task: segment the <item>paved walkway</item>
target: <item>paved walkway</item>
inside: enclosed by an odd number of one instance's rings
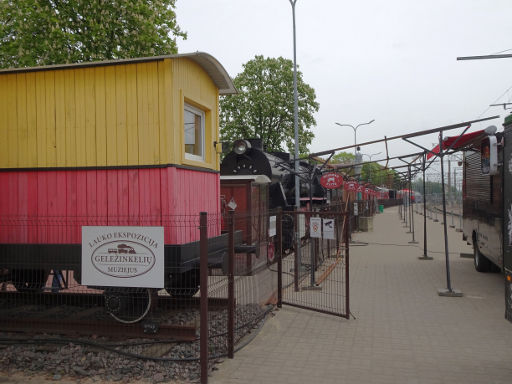
[[[231,360],[226,359],[210,377],[209,383],[294,383],[483,383],[512,383],[512,325],[504,319],[504,288],[501,274],[483,274],[475,271],[471,259],[459,258],[459,252],[471,252],[471,248],[462,241],[461,234],[449,227],[449,241],[452,287],[461,290],[465,296],[458,298],[437,296],[437,288],[446,288],[444,245],[441,224],[428,221],[429,255],[435,257],[431,262],[417,259],[423,254],[423,216],[415,215],[417,246],[409,244],[411,236],[403,226],[395,208],[389,208],[374,218],[374,232],[356,234],[354,240],[370,244],[351,247],[351,311],[355,318],[348,320],[285,306],[268,320],[257,337]]]

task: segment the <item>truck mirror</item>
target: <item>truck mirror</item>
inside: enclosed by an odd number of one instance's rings
[[[481,168],[482,174],[487,175],[494,175],[498,173],[498,164],[497,145],[497,141],[496,136],[492,135],[487,137],[482,140],[481,147]]]

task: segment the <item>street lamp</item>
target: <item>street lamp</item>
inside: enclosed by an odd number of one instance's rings
[[[294,160],[295,180],[295,204],[298,212],[300,208],[300,183],[298,173],[299,175],[299,163],[298,159],[299,155],[299,146],[298,123],[298,102],[297,79],[296,50],[296,28],[295,11],[295,7],[297,0],[289,0],[292,8],[293,28],[293,55],[294,65],[293,76],[294,98],[294,135],[295,147],[294,154],[295,162]]]
[[[380,152],[369,155],[367,154],[363,154],[363,156],[367,156],[369,159],[370,160],[369,169],[368,181],[371,182],[372,178],[371,177],[372,168],[371,165],[372,157],[378,155],[382,153],[383,152]]]
[[[366,123],[361,123],[354,127],[353,125],[347,124],[340,124],[342,123],[335,122],[336,125],[341,126],[346,126],[351,127],[354,131],[354,146],[355,146],[354,150],[354,154],[356,154],[357,138],[357,130],[360,126],[367,125],[368,125],[374,122],[375,120],[376,119],[372,119],[372,120]]]
[[[368,156],[370,160],[370,162],[372,161],[372,157],[378,155],[382,153],[383,152],[377,152],[379,153],[370,154],[372,155],[364,154],[362,155],[364,156]]]
[[[292,9],[293,27],[293,75],[294,107],[294,139],[295,143],[294,158],[294,167],[295,175],[294,179],[295,183],[295,204],[297,213],[300,209],[300,191],[299,168],[299,145],[298,122],[298,101],[297,78],[296,47],[296,28],[295,7],[297,0],[289,0]],[[301,240],[299,226],[297,224],[295,236],[295,266],[301,266]],[[295,291],[299,290],[298,280],[299,282],[299,271],[300,267],[296,267],[294,275],[295,287]],[[315,254],[311,253],[312,260],[311,265],[314,265],[313,259]],[[314,270],[312,267],[312,281],[314,277]]]

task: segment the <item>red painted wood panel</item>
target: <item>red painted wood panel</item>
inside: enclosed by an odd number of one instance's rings
[[[65,182],[66,200],[66,211],[64,223],[65,223],[65,231],[63,231],[64,238],[63,241],[67,243],[79,243],[78,239],[74,238],[74,236],[76,229],[73,224],[77,217],[77,205],[78,201],[77,196],[77,176],[78,172],[68,171],[64,172],[65,177],[64,184]]]
[[[90,225],[104,225],[108,225],[107,219],[108,215],[107,190],[108,192],[107,183],[107,170],[96,171],[96,181],[97,207],[97,211],[95,219],[95,222]]]
[[[58,187],[57,176],[57,172],[53,171],[41,173],[41,179],[45,178],[47,182],[47,208],[48,216],[46,218],[42,217],[39,219],[44,222],[46,221],[47,227],[47,242],[51,244],[59,242],[57,235],[58,231],[57,230],[58,225],[57,222],[59,215],[58,209],[58,204],[59,206],[57,192]],[[45,204],[42,201],[41,205]],[[40,242],[44,243],[43,241]]]
[[[96,225],[96,218],[98,214],[97,209],[98,202],[97,193],[97,174],[96,170],[91,172],[85,172],[86,178],[86,186],[85,186],[87,193],[86,211],[87,223],[84,225]]]
[[[20,218],[20,222],[15,233],[16,241],[27,243],[28,241],[28,227],[26,223],[28,212],[28,191],[27,172],[18,174],[18,199],[17,204],[18,210],[17,212]]]
[[[38,204],[37,209],[37,217],[40,227],[37,232],[38,232],[38,239],[35,241],[38,243],[48,243],[47,233],[48,235],[47,225],[42,225],[41,218],[48,217],[48,178],[39,171],[37,174],[37,200]],[[1,182],[0,180],[0,185],[2,185]],[[0,210],[1,213],[1,207]]]
[[[81,242],[81,226],[86,225],[139,225],[164,226],[165,244],[181,244],[199,240],[199,212],[205,211],[210,214],[208,234],[212,236],[220,235],[219,175],[211,173],[169,167],[161,168],[118,170],[104,170],[20,171],[0,172],[0,243],[23,243],[76,244]]]
[[[38,213],[38,177],[37,172],[27,172],[27,194],[28,198],[27,203],[27,238],[29,243],[38,242],[38,219],[37,221]]]
[[[117,191],[117,195],[118,217],[119,215],[118,225],[125,226],[129,225],[129,198],[128,175],[128,171],[124,169],[117,171],[117,175],[118,179],[117,184],[118,186]]]
[[[140,225],[140,200],[139,185],[138,180],[139,170],[135,169],[129,169],[128,172],[128,190],[129,202],[128,211],[130,219],[128,225],[136,226]]]

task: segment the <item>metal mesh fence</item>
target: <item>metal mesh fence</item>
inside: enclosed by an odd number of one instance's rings
[[[152,363],[151,367],[165,378],[196,379],[210,369],[218,357],[229,356],[249,340],[283,293],[283,302],[341,316],[348,315],[348,251],[349,215],[338,212],[257,212],[250,215],[232,213],[144,218],[136,222],[163,228],[163,285],[131,286],[125,284],[94,282],[83,265],[85,260],[117,282],[149,268],[147,256],[134,242],[130,218],[62,219],[42,217],[35,219],[4,217],[0,220],[0,231],[3,235],[0,256],[0,321],[1,341],[20,348],[35,341],[30,335],[38,334],[37,343],[56,343],[80,345],[84,354],[93,357],[84,360],[81,370],[95,369],[107,372],[108,367],[90,361],[106,361],[106,354]],[[86,241],[81,226],[111,231]],[[311,221],[319,218],[323,228],[322,236],[315,238],[311,232]],[[22,365],[13,349],[3,361]],[[117,377],[134,377],[143,370],[136,371],[127,369]],[[300,236],[300,258],[296,252],[295,233],[298,229]],[[280,267],[284,286],[281,292],[278,285]],[[93,249],[92,254],[82,255],[89,245]],[[101,351],[91,356],[89,348]],[[186,242],[172,242],[179,238]],[[48,239],[59,239],[51,244]],[[118,265],[117,260],[126,262]]]
[[[38,332],[38,344],[62,339],[80,345],[83,340],[94,341],[94,347],[130,358],[158,362],[154,367],[172,363],[172,371],[163,371],[165,377],[179,377],[179,372],[193,372],[185,379],[194,379],[200,374],[201,326],[200,262],[201,254],[200,216],[179,216],[160,218],[146,218],[134,222],[128,218],[64,219],[41,217],[36,219],[1,217],[0,231],[3,235],[0,256],[1,287],[0,332]],[[229,230],[225,224],[231,219],[214,213],[206,216],[206,296],[208,309],[206,319],[208,360],[213,361],[243,342],[247,336],[264,318],[271,308],[267,305],[275,295],[276,280],[271,271],[268,250],[274,243],[268,239],[268,212],[260,215],[247,216],[238,215],[233,218],[233,298],[229,297],[228,250]],[[81,232],[76,229],[86,224],[109,227],[136,223],[162,226],[165,240],[164,289],[83,284]],[[141,268],[139,251],[125,239],[106,249],[103,259],[133,259],[130,268]],[[13,333],[4,333],[3,341],[21,347],[32,340],[29,334],[22,340]],[[192,365],[190,369],[176,369],[176,364]],[[189,242],[167,244],[174,239],[181,239]],[[45,239],[55,239],[56,243],[40,242]],[[230,326],[230,309],[233,321]],[[5,361],[16,362],[10,357]],[[134,373],[127,369],[127,376]]]
[[[282,257],[282,302],[289,305],[347,317],[349,313],[348,300],[348,252],[349,216],[338,212],[296,212],[287,214],[292,215],[300,235],[300,249]],[[316,233],[316,225],[322,226],[321,231]]]

